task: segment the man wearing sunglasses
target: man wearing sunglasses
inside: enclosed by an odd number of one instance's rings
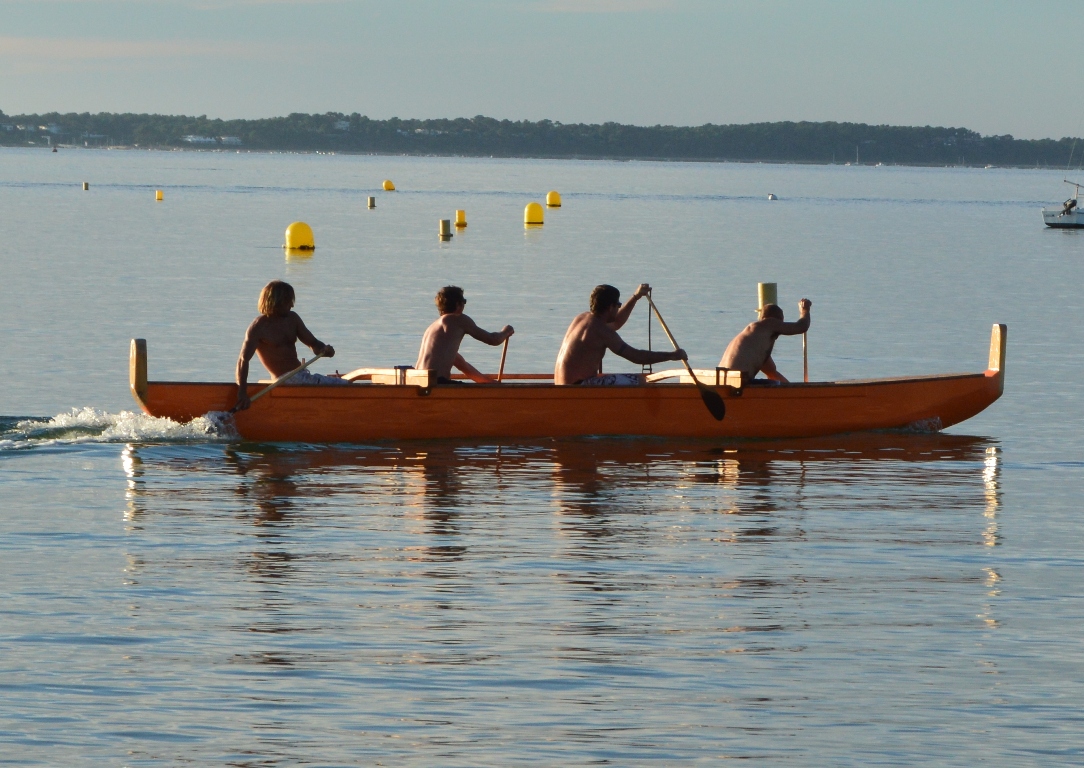
[[[508,324],[500,332],[488,332],[478,327],[470,317],[464,314],[466,302],[462,288],[455,286],[444,286],[434,299],[441,316],[425,330],[415,369],[437,370],[437,384],[453,384],[451,370],[453,366],[467,375],[474,381],[480,383],[496,383],[465,361],[459,350],[463,337],[467,335],[491,346],[498,346],[514,333],[514,329]]]
[[[607,350],[635,364],[646,364],[687,359],[685,351],[681,349],[670,352],[656,352],[637,349],[624,342],[617,332],[627,321],[639,299],[649,293],[651,287],[646,283],[640,285],[626,304],[622,305],[619,290],[610,285],[598,285],[590,295],[590,310],[577,316],[567,330],[557,359],[555,370],[555,385],[638,385],[644,383],[641,374],[601,374],[602,360]]]

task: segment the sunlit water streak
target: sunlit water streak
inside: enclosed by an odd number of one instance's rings
[[[735,757],[772,765],[1061,765],[1081,762],[1082,650],[1080,494],[1083,459],[1079,328],[1082,238],[1042,230],[1035,203],[1060,196],[1057,174],[947,170],[130,153],[35,153],[0,152],[0,203],[13,225],[0,261],[8,281],[0,442],[0,763],[19,765],[310,765],[713,764]],[[185,426],[135,413],[126,389],[127,339],[149,338],[152,378],[227,379],[260,284],[275,276],[296,283],[303,316],[340,351],[328,367],[411,362],[436,286],[463,282],[480,322],[515,322],[511,370],[548,369],[562,328],[595,282],[652,280],[661,310],[700,364],[713,365],[730,334],[747,322],[756,280],[777,278],[790,306],[803,293],[814,298],[813,375],[856,376],[982,369],[990,322],[1009,322],[1009,383],[1003,400],[950,434],[888,433],[785,442],[586,439],[520,442],[431,441],[334,446],[241,444],[206,418]],[[319,249],[311,260],[285,262],[278,247],[284,224],[301,217],[315,224]],[[521,231],[523,202],[556,187],[567,203],[538,233]],[[433,220],[465,205],[471,226],[449,244],[437,244]],[[373,216],[359,206],[389,176],[403,192],[381,196]],[[801,370],[798,345],[780,346],[783,370]],[[624,335],[642,345],[647,331],[637,314]],[[468,356],[487,368],[498,356],[475,345]]]

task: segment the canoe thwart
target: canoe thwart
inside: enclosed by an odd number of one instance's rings
[[[694,369],[695,375],[702,383],[717,386],[730,386],[736,388],[741,388],[741,372],[722,368],[714,369]],[[676,368],[655,372],[647,375],[645,380],[649,383],[656,383],[669,379],[677,379],[678,383],[688,384],[695,383],[685,368]]]

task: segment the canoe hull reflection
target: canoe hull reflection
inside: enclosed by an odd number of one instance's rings
[[[716,387],[728,406],[726,418],[719,423],[709,414],[694,384],[654,384],[638,387],[557,387],[551,384],[517,383],[494,385],[435,386],[358,384],[348,387],[280,386],[234,417],[241,437],[258,441],[351,442],[390,439],[470,438],[524,438],[623,435],[671,437],[772,438],[807,437],[872,430],[907,428],[934,430],[954,425],[979,413],[1000,397],[1004,389],[1005,325],[995,326],[991,347],[991,365],[985,372],[857,381],[802,383],[778,386]],[[132,380],[132,393],[146,414],[185,422],[209,412],[228,410],[235,402],[236,386],[228,383],[152,382]],[[250,396],[263,387],[251,383]],[[132,371],[140,368],[133,358]]]

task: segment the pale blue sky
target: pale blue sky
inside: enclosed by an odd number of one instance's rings
[[[986,1],[732,2],[725,0],[35,0],[0,0],[0,108],[8,114],[53,111],[115,111],[205,114],[214,117],[262,117],[297,112],[358,112],[376,118],[486,116],[515,119],[686,125],[787,120],[831,120],[914,125],[948,125],[1025,138],[1077,136],[1084,132],[1084,104],[1076,93],[1079,35],[1070,17],[1058,17],[1059,4]]]

